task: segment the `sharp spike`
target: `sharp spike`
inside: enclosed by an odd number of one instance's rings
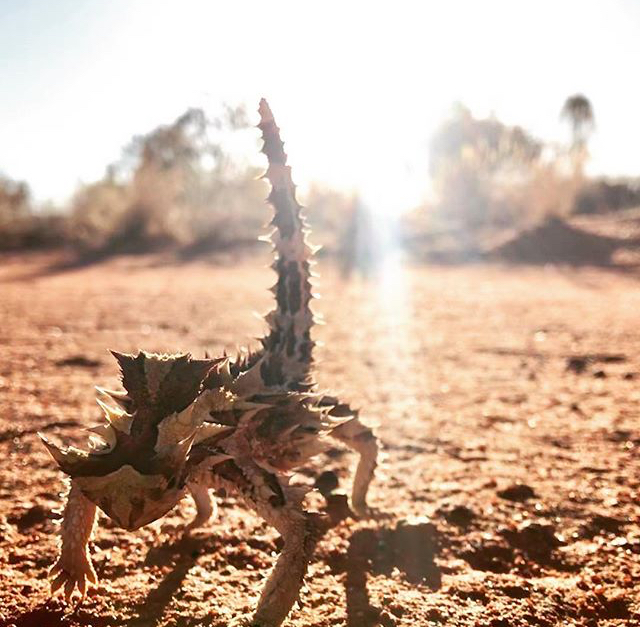
[[[132,354],[121,353],[114,350],[110,350],[110,352],[118,362],[120,364],[128,362],[136,358],[136,356]]]
[[[157,453],[156,457],[168,463],[173,466],[179,466],[183,464],[186,459],[194,440],[196,433],[194,432],[193,434],[174,444],[168,444],[158,447]]]
[[[107,450],[100,452],[108,452],[112,450],[115,446],[117,442],[117,438],[116,433],[114,429],[111,424],[105,425],[101,424],[88,429],[88,431],[97,435],[107,446]],[[91,438],[95,436],[90,436]]]
[[[50,440],[42,433],[38,432],[37,435],[38,435],[49,452],[58,465],[61,465],[66,459],[64,451]]]
[[[95,386],[96,391],[101,394],[116,399],[123,399],[130,400],[127,392],[123,390],[124,391],[116,391],[103,388],[99,386]]]
[[[180,412],[172,414],[164,418],[158,425],[158,435],[156,445],[156,450],[162,450],[165,446],[169,446],[193,436],[207,415],[202,412],[194,410],[198,404],[198,400]]]
[[[133,416],[127,413],[123,410],[119,408],[115,408],[104,403],[104,402],[97,398],[96,401],[97,403],[103,411],[108,422],[116,429],[124,433],[129,434],[130,432],[133,419]]]
[[[128,406],[131,401],[130,397],[126,391],[115,391],[95,386],[97,393],[101,395],[105,398],[116,403],[119,407],[126,411]]]
[[[234,427],[207,422],[201,425],[196,433],[194,440],[194,444],[197,444],[202,441],[226,431],[233,430]],[[230,459],[231,455],[224,455],[225,459]]]
[[[59,447],[41,433],[38,433],[38,435],[49,452],[58,465],[65,473],[70,474],[70,473],[74,466],[87,460],[87,453],[74,447],[68,447],[64,449]]]

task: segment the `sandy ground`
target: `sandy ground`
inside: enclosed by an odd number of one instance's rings
[[[317,329],[320,385],[350,399],[377,430],[383,445],[382,464],[370,494],[379,516],[369,521],[344,520],[322,539],[290,626],[416,626],[442,624],[465,626],[640,625],[640,334],[640,283],[631,276],[594,270],[470,268],[420,268],[396,275],[378,285],[356,281],[345,283],[321,265],[323,299],[316,304],[328,323]],[[102,516],[91,548],[100,582],[76,611],[48,592],[47,571],[56,556],[56,519],[64,481],[35,435],[37,430],[81,444],[84,427],[100,421],[91,386],[117,386],[117,368],[106,349],[217,352],[259,336],[264,326],[251,312],[268,310],[272,274],[255,262],[218,268],[204,264],[164,265],[153,259],[121,259],[97,266],[46,273],[42,258],[11,257],[0,259],[0,626],[223,626],[253,607],[265,573],[277,555],[278,535],[228,497],[220,500],[219,518],[191,540],[180,540],[180,530],[195,508],[189,500],[165,518],[135,533],[120,530]],[[353,456],[335,449],[300,477],[309,482],[322,470],[333,470],[347,491]]]

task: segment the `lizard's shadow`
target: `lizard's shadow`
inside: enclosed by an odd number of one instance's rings
[[[100,617],[96,617],[94,614],[82,609],[75,610],[70,613],[68,609],[56,602],[48,601],[19,615],[14,619],[9,619],[7,623],[0,619],[0,626],[31,627],[65,627],[71,624],[71,620],[75,625],[83,625],[99,627],[105,627],[110,624],[108,618]]]
[[[145,566],[163,566],[173,563],[173,567],[156,587],[148,593],[144,600],[133,609],[134,618],[128,624],[132,627],[137,625],[152,626],[156,625],[162,618],[168,605],[181,587],[189,571],[195,564],[202,554],[206,544],[211,542],[209,538],[179,537],[168,543],[149,549],[145,559]]]
[[[367,587],[367,577],[369,573],[390,576],[396,567],[408,582],[435,590],[441,587],[441,572],[434,559],[439,550],[439,541],[437,531],[430,523],[408,525],[400,521],[395,527],[367,528],[356,530],[351,537],[347,553],[328,561],[333,573],[346,573],[345,583],[347,606],[347,627],[373,627],[385,623],[380,609],[371,604]]]
[[[441,587],[441,572],[434,560],[440,550],[440,539],[436,529],[431,523],[409,524],[400,520],[394,527],[360,528],[351,535],[347,552],[325,559],[333,572],[346,574],[347,627],[371,627],[385,623],[380,609],[371,603],[367,586],[368,574],[391,576],[396,568],[408,582],[435,590]],[[173,563],[173,568],[133,611],[135,618],[129,623],[131,627],[139,625],[155,626],[162,620],[167,606],[179,591],[189,571],[204,552],[215,551],[218,539],[207,537],[201,538],[185,537],[150,549],[145,559],[145,564],[163,566]]]

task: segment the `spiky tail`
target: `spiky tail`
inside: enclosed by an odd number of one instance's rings
[[[257,127],[261,130],[264,143],[262,151],[268,158],[268,168],[265,175],[273,187],[268,199],[274,210],[274,216],[270,224],[275,227],[270,236],[276,257],[272,267],[277,273],[277,282],[272,288],[276,301],[276,308],[265,317],[270,331],[262,340],[262,349],[253,361],[252,368],[243,376],[255,383],[254,377],[258,374],[264,387],[303,391],[313,387],[311,376],[314,343],[309,333],[315,321],[309,304],[312,298],[310,279],[310,265],[314,250],[306,240],[308,230],[299,205],[295,197],[295,190],[279,130],[267,101],[262,99],[259,106],[260,122]]]
[[[277,271],[277,283],[272,289],[276,299],[276,308],[266,316],[270,331],[263,341],[265,355],[261,370],[263,380],[269,385],[282,385],[289,389],[307,389],[312,385],[311,376],[314,343],[309,335],[314,319],[310,304],[312,297],[310,278],[310,263],[314,250],[306,240],[308,230],[295,195],[295,190],[279,130],[267,101],[262,99],[259,106],[260,122],[258,126],[262,132],[264,143],[262,150],[267,157],[269,163],[266,175],[272,187],[268,200],[274,208],[274,216],[271,223],[275,228],[270,236],[277,256],[272,267]]]

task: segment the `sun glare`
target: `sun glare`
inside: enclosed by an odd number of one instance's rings
[[[636,142],[621,139],[637,132],[624,121],[635,118],[639,92],[634,81],[624,80],[626,64],[639,54],[633,25],[618,2],[605,14],[592,2],[516,4],[492,0],[486,3],[326,3],[315,8],[300,2],[260,3],[248,0],[225,4],[188,0],[181,4],[87,0],[81,12],[48,10],[39,18],[26,4],[17,6],[9,32],[31,32],[37,45],[26,50],[23,41],[10,35],[3,41],[7,62],[0,85],[11,85],[0,100],[0,131],[5,149],[0,168],[15,177],[30,180],[36,199],[69,197],[79,182],[98,179],[131,137],[174,119],[189,106],[243,102],[253,111],[260,97],[266,96],[280,119],[287,119],[286,146],[296,165],[296,181],[303,187],[315,181],[365,194],[375,211],[394,212],[411,207],[424,186],[428,138],[454,101],[462,101],[480,116],[494,112],[508,123],[518,122],[540,137],[553,138],[559,134],[557,108],[568,91],[583,90],[598,103],[599,128],[608,130],[594,139],[598,148],[591,167],[621,173],[634,169]],[[48,30],[50,22],[66,37],[63,51]],[[526,30],[504,28],[505,22],[528,23]],[[580,29],[565,29],[578,12],[581,17]],[[597,31],[599,47],[582,44]],[[531,80],[544,72],[544,89]],[[546,46],[537,45],[543,31]],[[616,71],[598,72],[607,66]]]

